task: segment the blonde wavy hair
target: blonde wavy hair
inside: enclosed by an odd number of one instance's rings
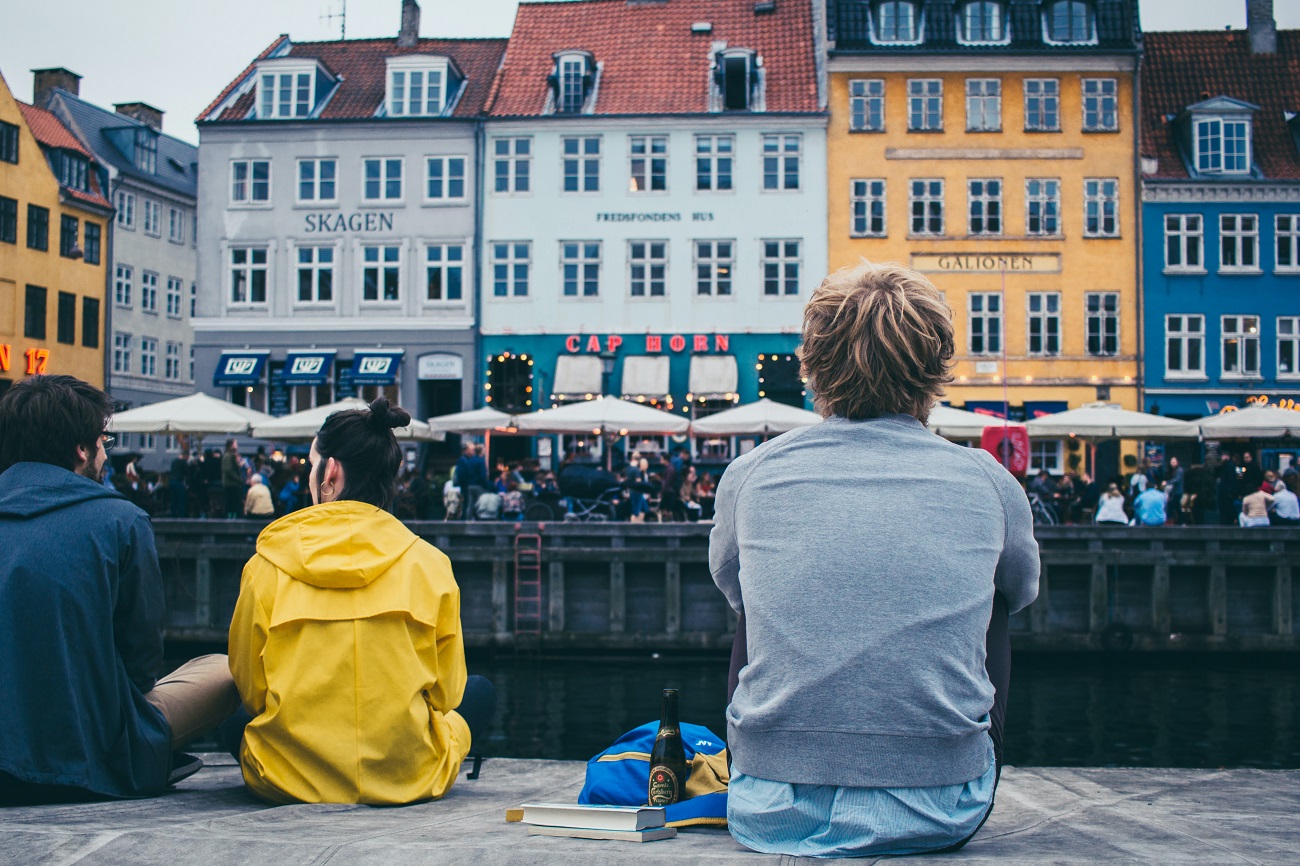
[[[814,292],[804,311],[801,345],[798,350],[802,373],[814,394],[815,409],[824,417],[836,415],[853,420],[893,413],[909,414],[925,423],[935,402],[950,381],[954,344],[952,313],[940,292],[920,273],[894,263],[877,264],[863,260],[862,264],[830,274]]]

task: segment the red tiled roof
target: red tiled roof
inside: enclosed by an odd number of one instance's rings
[[[92,192],[85,192],[67,187],[63,187],[64,191],[71,197],[79,201],[111,210],[112,208],[110,204],[107,200],[99,191],[99,187],[98,182],[91,180]]]
[[[725,41],[728,47],[754,49],[762,60],[766,73],[766,108],[768,112],[818,112],[811,3],[806,0],[776,0],[774,11],[755,13],[755,0],[671,0],[667,2],[616,0],[577,0],[573,2],[521,3],[488,111],[492,117],[541,115],[548,93],[547,77],[554,71],[553,53],[575,49],[590,51],[602,68],[594,111],[601,115],[656,114],[703,114],[709,112],[710,58],[713,43]],[[691,33],[694,22],[709,22],[711,33]]]
[[[284,41],[288,39],[288,34],[280,34],[274,41],[255,58],[254,62],[248,65],[241,74],[229,83],[217,97],[195,120],[202,121],[209,118],[210,113],[215,110],[218,105],[224,101],[234,88],[248,76],[254,69],[257,61],[264,59]]]
[[[1142,155],[1158,159],[1158,170],[1150,179],[1185,179],[1189,177],[1167,116],[1180,114],[1187,107],[1222,95],[1258,105],[1252,128],[1254,161],[1267,179],[1300,179],[1300,153],[1282,112],[1300,112],[1300,30],[1278,31],[1276,55],[1252,55],[1246,31],[1174,32],[1151,32],[1144,34],[1145,50],[1142,74]]]
[[[55,115],[48,111],[17,100],[19,109],[37,141],[46,146],[74,151],[92,160],[92,156]]]
[[[384,101],[386,93],[386,58],[414,54],[432,54],[450,57],[466,77],[467,85],[454,110],[455,117],[475,117],[481,113],[506,45],[505,39],[421,39],[416,46],[408,48],[399,47],[395,38],[303,43],[293,43],[285,57],[318,59],[332,74],[342,76],[342,82],[319,116],[326,120],[373,118]],[[199,120],[242,120],[247,118],[256,101],[255,87],[240,96],[236,102],[217,117],[212,114],[239,82],[253,69],[251,65],[199,118]],[[271,48],[257,59],[263,59]]]

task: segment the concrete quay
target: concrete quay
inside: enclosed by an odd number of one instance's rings
[[[163,797],[154,800],[0,809],[0,863],[27,866],[122,866],[126,864],[285,866],[501,864],[563,863],[567,866],[651,863],[733,866],[767,863],[789,866],[814,860],[756,854],[739,845],[722,829],[683,830],[675,839],[643,844],[529,836],[522,825],[504,823],[505,809],[528,801],[575,801],[583,780],[584,763],[490,758],[477,781],[460,779],[444,800],[401,808],[313,805],[271,807],[245,791],[236,763],[226,755],[203,755],[207,767]],[[1300,771],[1028,768],[1006,768],[994,813],[976,838],[960,853],[911,859],[915,862],[1011,864],[1294,864],[1300,860]]]

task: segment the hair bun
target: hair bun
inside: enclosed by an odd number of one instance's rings
[[[401,408],[390,405],[388,397],[380,396],[370,403],[369,407],[371,424],[381,430],[404,427],[408,426],[412,420],[410,414]]]

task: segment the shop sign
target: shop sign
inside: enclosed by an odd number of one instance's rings
[[[463,378],[463,361],[460,356],[451,354],[427,354],[420,357],[417,362],[417,375],[420,380],[455,380]]]
[[[1061,269],[1061,254],[995,253],[928,253],[912,255],[912,267],[918,271],[930,273],[997,273],[1008,272],[1031,273],[1059,273]]]
[[[345,214],[339,213],[320,212],[305,214],[304,233],[355,232],[391,231],[393,227],[393,217],[392,213],[374,212]]]
[[[32,347],[23,351],[21,357],[25,359],[25,375],[43,375],[47,372],[50,350]],[[11,344],[0,344],[0,372],[10,372],[13,354]]]
[[[1269,406],[1274,406],[1278,408],[1293,410],[1300,410],[1300,403],[1293,399],[1287,398],[1274,400],[1266,395],[1260,395],[1256,396],[1251,396],[1246,399],[1246,405]],[[1223,414],[1236,411],[1238,407],[1232,405],[1223,407],[1218,414]]]
[[[663,353],[666,345],[670,352],[679,353],[686,351],[688,347],[694,353],[729,351],[729,335],[717,334],[700,334],[689,336],[677,334],[668,336],[662,335],[647,335],[627,338],[630,339],[644,340],[643,351],[647,354],[656,354]],[[616,353],[625,343],[625,337],[618,335],[607,335],[603,343],[599,335],[569,335],[565,341],[566,350],[571,353]]]
[[[675,223],[684,221],[684,215],[679,212],[602,212],[596,214],[596,221],[608,223]],[[714,212],[691,212],[689,221],[696,222],[714,222]]]

